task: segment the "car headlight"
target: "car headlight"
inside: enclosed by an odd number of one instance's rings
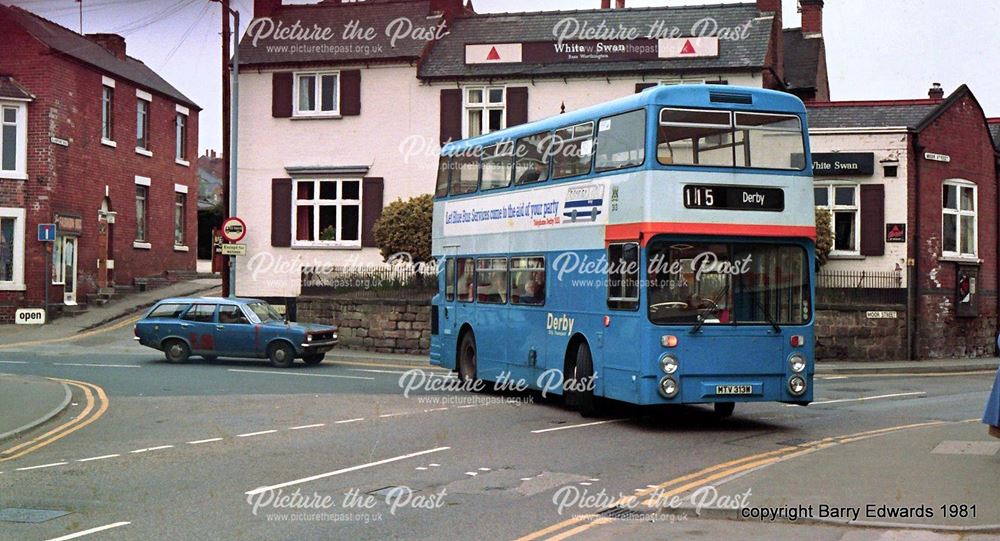
[[[678,359],[672,355],[668,354],[660,357],[660,366],[663,372],[669,375],[673,374],[677,371],[678,367]]]
[[[804,371],[806,367],[807,363],[805,358],[798,354],[794,354],[788,359],[789,364],[789,368],[795,373],[800,373]]]
[[[332,339],[334,340],[338,340],[338,335],[337,333],[333,333],[332,335]]]
[[[313,336],[311,334],[307,334],[306,337],[306,342],[310,342],[313,340]]]
[[[789,391],[792,395],[799,396],[803,395],[806,391],[807,385],[805,380],[802,376],[798,375],[794,375],[789,379],[788,384]]]
[[[673,398],[678,394],[679,388],[676,380],[668,376],[664,376],[659,382],[659,391],[662,396],[666,398]]]

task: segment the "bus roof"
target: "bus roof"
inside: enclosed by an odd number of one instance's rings
[[[442,150],[442,154],[447,155],[473,148],[486,146],[564,127],[595,119],[636,109],[650,105],[723,109],[732,110],[781,112],[805,115],[806,109],[798,97],[784,92],[750,87],[737,87],[707,84],[692,84],[688,85],[658,85],[638,93],[571,112],[520,125],[473,138],[447,143]],[[748,96],[750,103],[745,103]]]

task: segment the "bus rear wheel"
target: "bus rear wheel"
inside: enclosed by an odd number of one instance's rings
[[[477,373],[477,354],[475,337],[471,331],[464,334],[460,342],[459,350],[458,369],[458,375],[461,382],[475,382]]]
[[[564,390],[570,399],[569,403],[574,404],[581,415],[586,418],[598,416],[601,412],[598,403],[599,398],[594,396],[594,373],[592,357],[589,347],[586,342],[581,342],[576,351],[576,361],[574,365],[572,379],[569,383],[569,387]]]
[[[718,402],[714,403],[714,412],[718,417],[723,418],[729,417],[733,414],[735,407],[735,402]]]

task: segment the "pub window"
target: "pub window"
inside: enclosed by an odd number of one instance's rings
[[[513,143],[508,141],[484,149],[482,160],[482,171],[481,190],[485,191],[495,189],[508,187],[511,181],[512,167]]]
[[[646,114],[645,110],[639,110],[601,119],[598,125],[597,147],[595,168],[597,172],[640,166],[645,160],[645,128]]]
[[[549,172],[549,160],[548,145],[552,139],[551,133],[546,132],[541,133],[518,139],[515,151],[516,160],[514,176],[518,185],[547,181]]]
[[[506,128],[506,112],[505,87],[466,87],[464,91],[464,103],[465,115],[463,123],[463,138],[470,138],[500,130]]]
[[[329,72],[295,73],[295,87],[298,95],[294,101],[294,116],[335,116],[339,114],[339,101],[340,87],[339,72]]]
[[[615,310],[637,310],[639,302],[639,248],[637,243],[620,243],[608,245],[608,308]]]
[[[510,262],[511,304],[544,306],[546,293],[545,264],[545,257],[513,257]]]
[[[948,181],[943,184],[943,212],[942,251],[944,256],[961,257],[977,257],[977,237],[978,233],[977,220],[977,187],[973,184],[963,181]]]
[[[834,244],[831,255],[859,255],[860,237],[859,218],[860,210],[857,184],[831,184],[829,185],[819,185],[814,188],[816,206],[830,210],[834,236]]]
[[[477,260],[477,274],[476,278],[478,302],[489,304],[507,304],[509,296],[507,261],[505,258],[486,258]]]
[[[361,179],[355,179],[298,179],[294,181],[295,195],[293,219],[294,246],[360,246],[361,214]]]
[[[588,122],[561,129],[556,131],[551,143],[550,151],[553,157],[553,178],[557,179],[583,175],[589,173],[591,168],[591,160],[593,152],[593,138],[594,122]]]
[[[475,280],[475,260],[471,258],[461,258],[456,260],[457,270],[457,299],[461,302],[472,302],[475,298],[476,285]]]

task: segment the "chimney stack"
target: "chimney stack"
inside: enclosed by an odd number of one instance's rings
[[[282,4],[282,0],[254,0],[253,11],[253,17],[256,18],[272,17]]]
[[[601,6],[601,10],[602,9],[606,10],[611,8],[611,0],[602,0]]]
[[[944,99],[944,91],[940,83],[935,82],[930,89],[928,94],[930,99],[934,99],[939,100]]]
[[[624,9],[625,7],[625,0],[616,0],[616,9]]]
[[[803,34],[822,34],[824,0],[800,0],[800,4],[802,17],[802,30]]]
[[[100,45],[107,50],[117,58],[123,61],[126,57],[126,43],[124,38],[120,35],[108,33],[97,33],[93,34],[87,34],[88,38]]]

